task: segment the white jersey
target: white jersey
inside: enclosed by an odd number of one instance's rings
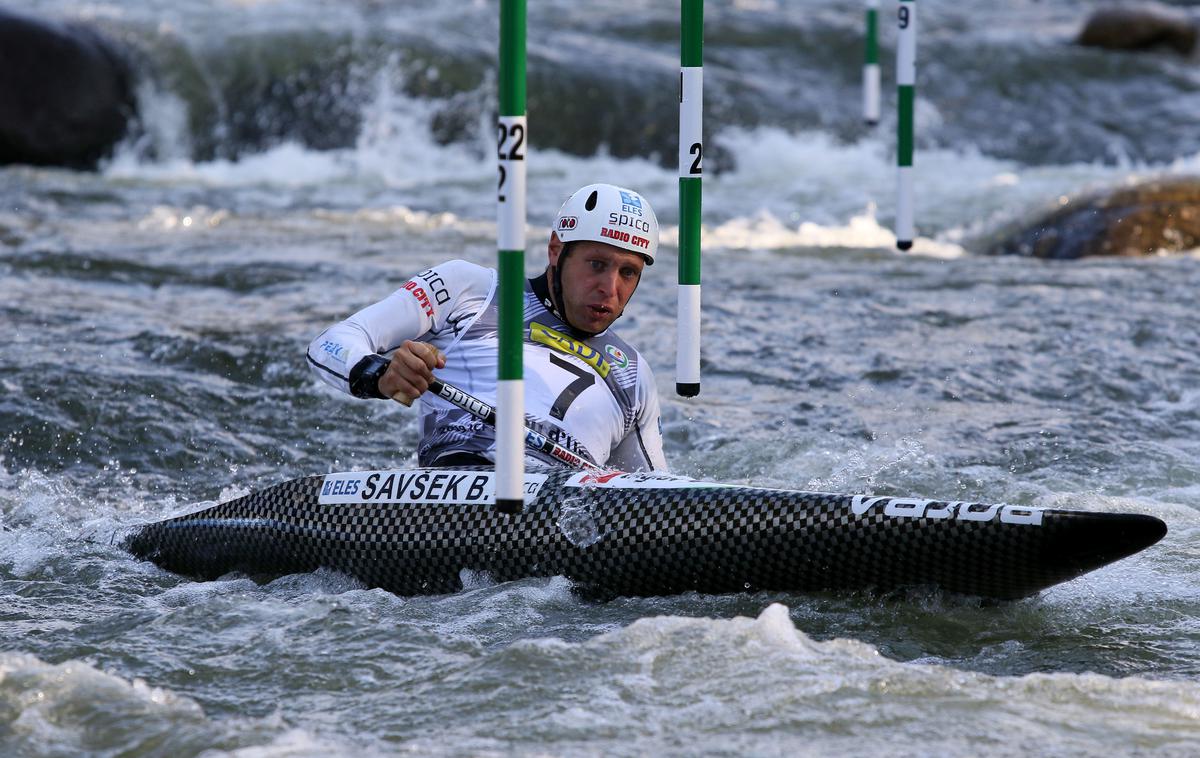
[[[652,372],[639,353],[609,330],[583,339],[549,309],[544,276],[525,283],[523,361],[527,423],[561,445],[603,467],[625,470],[664,470],[659,401]],[[348,394],[351,369],[370,354],[389,355],[407,340],[425,341],[439,348],[446,356],[446,367],[435,372],[438,377],[495,406],[498,363],[498,277],[495,271],[457,259],[425,271],[380,302],[367,307],[319,335],[309,346],[308,361],[319,378]],[[422,437],[417,456],[421,465],[432,465],[445,454],[470,453],[495,461],[495,429],[429,392],[420,399]],[[529,461],[554,462],[527,450]]]

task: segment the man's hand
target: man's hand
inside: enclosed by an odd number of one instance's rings
[[[380,393],[406,406],[410,406],[427,389],[434,378],[432,370],[446,367],[446,356],[439,350],[430,344],[408,340],[393,353],[389,367],[379,380],[378,385]]]

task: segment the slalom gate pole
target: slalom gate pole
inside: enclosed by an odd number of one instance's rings
[[[880,120],[880,70],[878,58],[878,0],[867,0],[865,18],[866,22],[863,76],[863,121],[869,126],[875,126]]]
[[[900,0],[898,11],[899,37],[897,51],[898,117],[897,137],[898,141],[897,158],[898,165],[896,223],[896,247],[904,252],[912,248],[914,237],[913,206],[913,178],[915,75],[917,17],[915,0]]]
[[[524,422],[523,341],[524,267],[526,208],[526,170],[525,153],[528,147],[526,105],[526,0],[501,0],[499,80],[498,157],[499,174],[498,191],[499,353],[496,402],[496,473],[497,477],[496,508],[504,513],[520,513],[524,503]]]
[[[679,163],[679,236],[676,390],[680,396],[693,397],[700,392],[700,322],[701,288],[700,235],[702,154],[703,150],[702,123],[703,0],[681,0],[681,21]]]

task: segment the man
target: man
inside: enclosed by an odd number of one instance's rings
[[[550,236],[547,268],[525,285],[523,358],[527,425],[598,466],[631,471],[665,469],[658,398],[652,372],[639,353],[609,329],[620,317],[639,283],[644,266],[653,264],[658,245],[658,221],[649,203],[637,192],[607,184],[593,184],[576,191],[560,209]],[[420,397],[422,435],[417,457],[422,466],[489,464],[495,461],[495,429],[433,394],[424,394],[435,375],[494,406],[496,397],[498,350],[498,277],[496,271],[456,259],[419,274],[390,296],[326,330],[308,348],[308,361],[319,378],[343,391],[361,398],[391,398],[407,406]],[[528,461],[554,462],[527,450]]]

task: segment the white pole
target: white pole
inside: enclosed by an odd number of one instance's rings
[[[878,0],[866,0],[866,27],[863,74],[863,115],[865,123],[870,126],[876,125],[880,119],[880,69],[878,61]]]
[[[700,393],[701,248],[700,241],[701,224],[702,184],[703,4],[702,0],[681,0],[681,57],[679,103],[679,255],[678,278],[676,391],[679,396],[694,397]]]
[[[499,349],[497,381],[496,462],[496,509],[502,512],[517,513],[522,510],[524,498],[524,384],[523,380],[524,304],[524,265],[526,206],[526,152],[528,148],[526,106],[526,0],[501,0],[500,83],[497,152],[499,171],[497,188]]]
[[[896,243],[899,250],[907,250],[912,247],[914,236],[913,205],[913,189],[914,115],[916,56],[916,33],[917,29],[916,4],[914,0],[900,0],[898,11],[899,38],[897,52],[898,114],[898,194],[896,216]]]

